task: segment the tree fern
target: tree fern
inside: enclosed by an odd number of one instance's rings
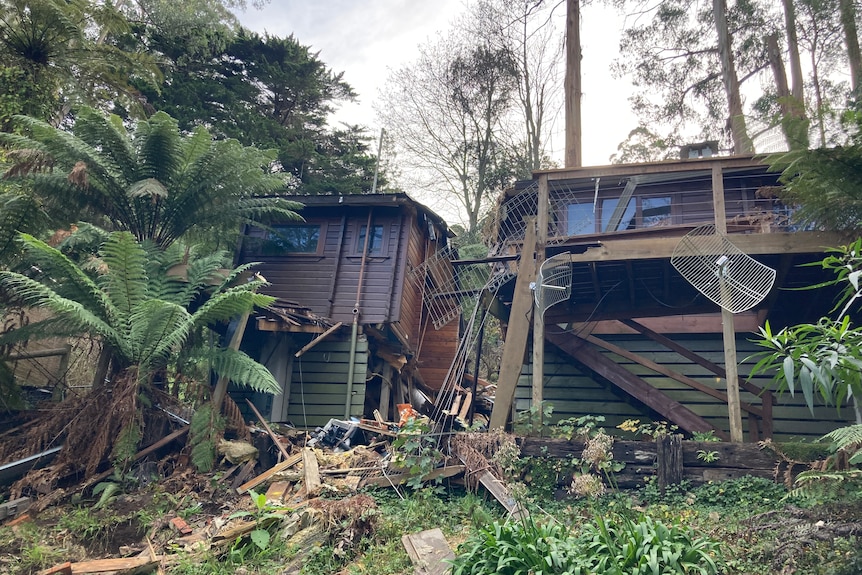
[[[51,215],[61,221],[68,221],[73,216],[113,230],[128,230],[140,241],[151,239],[163,248],[182,238],[235,238],[242,223],[262,224],[269,219],[296,219],[299,206],[273,195],[285,186],[284,178],[268,169],[275,160],[274,154],[243,146],[232,140],[214,141],[202,127],[189,136],[181,134],[175,121],[164,113],[157,113],[129,131],[117,117],[105,117],[97,111],[84,109],[78,113],[71,133],[32,118],[16,115],[16,121],[28,137],[0,134],[0,141],[15,150],[37,150],[50,156],[55,167],[50,171],[39,165],[17,163],[9,173],[29,180]]]

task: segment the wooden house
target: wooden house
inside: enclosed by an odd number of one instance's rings
[[[801,397],[769,392],[769,378],[748,380],[755,332],[768,320],[773,328],[817,320],[832,308],[835,292],[796,290],[831,278],[831,273],[809,264],[823,259],[825,249],[848,243],[853,237],[792,226],[789,209],[774,198],[778,179],[758,158],[737,156],[543,171],[505,194],[497,209],[497,243],[492,260],[499,269],[516,269],[507,258],[518,255],[517,276],[498,289],[492,310],[506,324],[506,339],[491,425],[504,426],[519,412],[546,401],[554,406],[553,418],[604,415],[611,428],[626,420],[667,421],[689,432],[713,430],[718,437],[730,438],[734,419],[746,440],[812,438],[845,423],[852,414],[823,406],[812,416]],[[773,286],[750,308],[735,314],[722,308],[687,281],[670,261],[684,238],[706,223],[739,254],[728,259],[712,253],[715,264],[745,258],[775,271]],[[532,302],[541,300],[542,272],[556,271],[570,278],[564,296],[539,309]],[[557,284],[547,294],[564,290]]]
[[[440,251],[448,248],[448,228],[441,218],[403,193],[336,196],[300,196],[287,198],[302,203],[302,221],[277,222],[268,230],[248,229],[239,251],[239,263],[260,262],[254,269],[270,283],[265,292],[279,299],[271,308],[251,319],[242,342],[243,349],[267,366],[283,386],[280,396],[250,395],[261,412],[274,422],[289,422],[303,429],[323,425],[331,418],[370,417],[376,408],[387,420],[398,419],[393,407],[441,387],[458,345],[458,310],[454,310],[447,322],[433,325],[423,301],[423,280],[410,281],[428,260]],[[232,391],[232,397],[242,399],[240,391]],[[452,267],[444,267],[437,271],[445,274]]]

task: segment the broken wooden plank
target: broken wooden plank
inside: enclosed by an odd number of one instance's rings
[[[314,452],[311,448],[305,447],[302,452],[303,469],[306,493],[308,498],[316,497],[322,487],[320,476],[318,460]]]
[[[275,445],[279,450],[285,459],[291,457],[263,417],[251,401],[247,397],[246,401],[256,416]]]
[[[23,497],[4,503],[0,504],[0,520],[3,520],[13,518],[18,515],[25,512],[31,506],[31,501],[29,497]]]
[[[285,494],[291,484],[286,481],[277,481],[270,485],[266,492],[266,501],[269,502],[281,503]]]
[[[230,488],[235,489],[239,492],[239,488],[248,478],[252,472],[257,462],[256,460],[252,459],[247,462],[243,467],[232,483]]]
[[[445,561],[454,559],[455,555],[440,529],[435,528],[417,533],[402,536],[402,542],[415,568],[414,571],[415,575],[443,575],[449,572],[451,566]]]
[[[302,454],[300,453],[292,456],[286,460],[274,466],[268,470],[243,484],[235,488],[237,493],[241,494],[259,485],[274,476],[274,475],[291,467],[298,463],[302,458]]]
[[[414,474],[404,473],[378,477],[366,477],[360,482],[359,487],[373,486],[380,487],[385,487],[402,484],[416,476]],[[465,471],[465,465],[454,465],[438,468],[421,477],[421,481],[424,482],[439,478],[445,478],[452,477]]]
[[[65,562],[40,572],[40,575],[71,575],[72,571],[71,566],[71,562]]]
[[[148,555],[128,558],[104,559],[60,564],[56,566],[41,572],[41,575],[54,575],[58,574],[73,575],[92,573],[120,572],[124,575],[132,575],[138,573],[143,573],[151,570],[159,564],[161,556],[152,557]]]
[[[494,476],[488,469],[491,466],[485,462],[481,471],[477,472],[467,469],[466,473],[474,475],[480,484],[486,488],[510,514],[514,518],[519,519],[529,514],[520,503],[513,498],[505,484]],[[466,466],[465,458],[459,454],[458,457]]]

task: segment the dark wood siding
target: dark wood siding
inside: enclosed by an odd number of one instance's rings
[[[627,418],[639,418],[642,422],[650,420],[649,413],[634,401],[607,384],[593,378],[588,371],[560,352],[550,344],[546,344],[545,375],[545,399],[554,405],[553,420],[584,415],[604,415],[607,419],[605,426],[614,427]],[[813,416],[798,393],[795,397],[785,394],[777,396],[778,404],[773,407],[774,439],[779,440],[811,440],[849,422],[849,411],[838,414],[834,408],[817,407]],[[726,404],[674,380],[610,352],[602,351],[607,355],[673,399],[682,403],[720,429],[729,430]],[[723,385],[714,374],[656,343],[642,338],[622,336],[603,336],[603,338],[709,386],[724,391]],[[689,335],[672,338],[682,345],[721,366],[724,362],[723,345],[720,337],[694,337]],[[531,402],[531,365],[526,364],[522,372],[516,392],[516,410],[528,409]],[[742,334],[737,340],[740,375],[747,376],[755,360],[744,361],[758,349]],[[761,399],[741,390],[741,401],[758,406]],[[754,381],[761,387],[767,387],[768,377],[765,381]],[[744,426],[748,431],[748,424],[744,421]]]
[[[340,208],[335,206],[325,210],[327,217],[321,217],[322,209],[302,213],[307,221],[325,224],[325,243],[321,255],[289,254],[278,256],[260,256],[244,252],[242,261],[258,261],[262,263],[256,269],[272,284],[264,291],[270,295],[294,301],[311,308],[314,313],[339,321],[352,322],[362,259],[362,248],[359,235],[361,228],[367,224],[368,208]],[[384,253],[367,257],[360,300],[361,323],[380,323],[389,321],[393,301],[398,301],[402,287],[394,282],[400,241],[401,217],[398,208],[375,208],[371,226],[384,226]],[[253,231],[250,236],[261,237],[262,231]]]

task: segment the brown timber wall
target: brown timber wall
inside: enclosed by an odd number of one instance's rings
[[[614,427],[626,419],[640,419],[642,423],[653,421],[654,417],[647,409],[558,350],[552,344],[546,343],[544,400],[554,406],[553,420],[584,415],[605,415],[607,427]],[[852,414],[847,409],[838,414],[834,407],[816,407],[813,416],[800,393],[795,396],[785,393],[776,395],[777,404],[773,408],[774,439],[778,441],[812,440],[840,426],[847,425]],[[721,401],[618,355],[602,350],[609,357],[669,397],[681,403],[720,429],[729,431],[726,404]],[[724,383],[713,373],[655,342],[644,337],[622,336],[601,336],[606,340],[713,388],[724,391]],[[678,343],[718,365],[724,365],[723,343],[720,336],[686,336],[670,336]],[[520,411],[530,408],[532,365],[526,364],[523,369],[516,391],[516,409]],[[756,360],[748,359],[758,349],[744,334],[737,338],[737,351],[740,375],[747,376]],[[761,398],[741,390],[741,400],[757,407],[761,405]],[[753,380],[760,388],[770,387],[770,377]],[[748,424],[744,420],[743,425],[748,434]]]

